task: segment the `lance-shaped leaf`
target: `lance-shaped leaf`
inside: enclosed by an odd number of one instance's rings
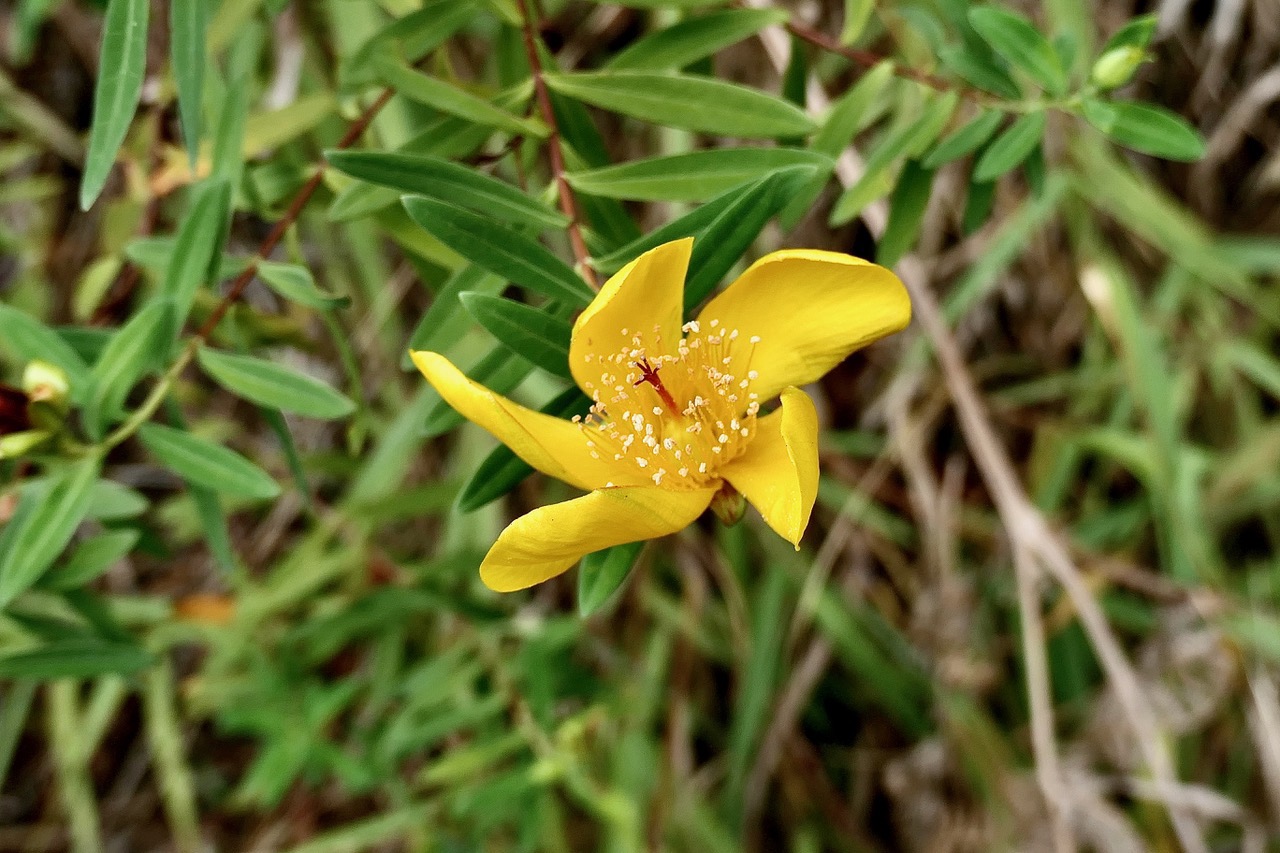
[[[1025,161],[1042,139],[1046,123],[1045,112],[1032,112],[1021,117],[990,144],[975,164],[973,180],[980,183],[992,181]]]
[[[621,71],[546,75],[547,84],[559,93],[604,109],[665,126],[741,138],[766,138],[803,136],[813,131],[815,124],[804,111],[782,99],[748,87],[693,75]]]
[[[572,173],[566,176],[575,189],[585,193],[607,197],[632,200],[698,202],[703,201],[748,181],[760,178],[773,171],[787,166],[804,165],[831,168],[831,158],[806,150],[783,148],[732,148],[700,151],[635,161],[619,165]]]
[[[345,417],[355,410],[355,402],[322,381],[270,361],[248,356],[234,355],[202,347],[196,356],[201,368],[220,385],[235,394],[258,404],[315,418],[330,419]]]
[[[628,70],[661,71],[682,68],[714,54],[723,48],[749,37],[767,26],[784,22],[789,18],[786,11],[778,9],[727,9],[684,20],[642,38],[617,54],[605,66],[609,71]]]
[[[578,585],[577,589],[578,613],[581,618],[587,618],[601,609],[621,586],[630,573],[646,542],[639,541],[620,545],[586,555],[581,561],[578,571]]]
[[[91,491],[100,474],[101,460],[96,454],[56,474],[47,484],[24,490],[14,515],[0,532],[0,610],[40,578],[66,546],[89,509]]]
[[[564,228],[568,221],[563,215],[532,199],[515,187],[470,168],[440,158],[422,154],[368,151],[331,151],[326,153],[326,159],[334,167],[361,180],[395,189],[403,193],[421,195],[463,206],[507,223],[543,228]]]
[[[523,119],[496,106],[488,101],[445,81],[414,70],[393,58],[385,56],[378,61],[379,74],[386,83],[402,96],[448,114],[482,125],[502,130],[512,134],[541,139],[547,135],[547,128],[539,122]]]
[[[1028,75],[1041,87],[1053,95],[1060,95],[1066,90],[1067,78],[1057,52],[1049,41],[1028,20],[1005,9],[993,6],[979,6],[968,11],[969,22],[983,39],[1014,68]]]
[[[84,412],[86,426],[92,435],[99,436],[107,423],[121,415],[124,402],[130,391],[144,375],[162,365],[170,349],[175,333],[173,301],[163,297],[147,305],[113,336],[100,355],[91,372],[91,388]]]
[[[255,464],[236,452],[182,430],[157,424],[145,424],[137,432],[144,446],[164,465],[185,480],[224,494],[256,500],[272,499],[280,493],[280,487],[272,477]]]
[[[180,122],[191,165],[195,166],[199,149],[201,129],[201,115],[206,57],[206,40],[211,4],[203,0],[170,0],[170,54],[177,91]]]
[[[1107,102],[1086,98],[1083,107],[1086,119],[1115,142],[1133,150],[1170,160],[1193,161],[1200,159],[1205,154],[1205,142],[1202,136],[1180,116],[1170,111],[1153,105],[1122,102]]]
[[[150,0],[110,0],[104,22],[103,37],[94,96],[93,116],[79,200],[82,209],[88,209],[101,193],[130,126],[140,98],[145,68],[148,20]]]
[[[0,656],[0,678],[44,680],[71,678],[82,679],[110,675],[129,675],[150,667],[154,659],[146,650],[132,643],[84,636],[70,636],[65,638],[51,640],[38,647]]]
[[[583,307],[589,303],[595,294],[576,273],[541,244],[519,232],[496,224],[492,220],[451,204],[420,196],[404,198],[404,207],[412,219],[447,246],[476,265],[515,283],[556,300]]]
[[[754,242],[768,221],[803,188],[814,171],[809,167],[789,167],[769,175],[749,186],[711,221],[695,242],[689,265],[689,274],[684,293],[684,307],[687,313],[702,302]]]
[[[214,258],[220,256],[222,237],[226,229],[231,195],[229,183],[222,180],[212,180],[201,184],[194,190],[194,200],[180,228],[166,270],[160,291],[172,299],[175,311],[175,334],[186,321],[198,289],[208,279]]]
[[[1003,120],[1004,114],[997,110],[985,110],[977,116],[939,142],[922,162],[926,168],[936,168],[946,163],[974,152],[992,137]]]
[[[468,313],[490,333],[509,348],[543,370],[566,379],[573,379],[568,364],[569,343],[572,327],[568,321],[536,308],[504,298],[473,292],[464,292],[458,297]]]
[[[347,307],[350,303],[350,297],[330,296],[318,287],[310,271],[302,265],[265,261],[260,261],[256,270],[259,278],[278,294],[288,300],[319,310],[329,310]]]
[[[80,588],[95,579],[131,551],[141,535],[137,530],[125,529],[105,532],[84,540],[74,549],[66,560],[45,574],[37,584],[43,589],[68,590]]]
[[[338,79],[344,90],[367,84],[374,80],[377,74],[376,60],[380,53],[390,52],[414,63],[444,42],[476,15],[474,0],[438,0],[392,22],[369,38],[339,66]]]

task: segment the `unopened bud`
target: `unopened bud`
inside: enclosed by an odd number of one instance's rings
[[[710,507],[723,524],[731,526],[739,522],[745,513],[746,502],[745,497],[726,481],[712,499]]]
[[[66,400],[69,389],[69,382],[66,374],[61,368],[41,360],[33,360],[27,364],[23,375],[22,386],[31,401],[50,403],[60,407]]]
[[[1101,90],[1106,91],[1114,89],[1127,83],[1132,77],[1145,58],[1145,51],[1140,48],[1132,46],[1120,46],[1107,51],[1098,58],[1091,71],[1090,81]]]
[[[21,432],[11,433],[0,438],[0,460],[22,457],[48,439],[52,433],[44,430],[27,430]]]

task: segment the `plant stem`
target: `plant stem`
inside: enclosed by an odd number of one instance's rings
[[[559,130],[544,77],[542,65],[538,50],[533,18],[526,0],[516,0],[523,20],[523,37],[528,62],[531,70],[536,98],[542,118],[549,128],[547,143],[553,178],[557,185],[557,193],[562,211],[569,220],[567,231],[576,260],[576,270],[594,290],[600,288],[592,267],[590,255],[582,235],[575,196],[565,176],[565,166]]]
[[[295,194],[284,214],[262,241],[243,271],[234,279],[229,289],[200,328],[188,342],[173,364],[155,385],[141,405],[115,430],[103,442],[108,449],[122,443],[147,422],[159,407],[175,381],[194,358],[200,346],[205,343],[233,305],[242,295],[255,276],[259,263],[267,258],[298,218],[322,182],[324,167],[321,163],[312,175]],[[335,147],[340,150],[351,146],[365,131],[395,92],[388,87],[351,125]]]

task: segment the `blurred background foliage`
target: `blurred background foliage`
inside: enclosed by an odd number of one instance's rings
[[[1273,0],[1051,0],[987,6],[955,0],[856,0],[771,5],[763,0],[566,0],[7,0],[0,18],[0,850],[698,850],[1280,850],[1280,357],[1280,10]],[[564,365],[569,322],[595,282],[657,242],[695,235],[694,303],[760,254],[782,245],[840,249],[894,266],[914,293],[913,329],[852,358],[814,389],[825,425],[820,500],[803,549],[795,553],[752,516],[731,529],[705,522],[666,541],[591,555],[579,570],[528,592],[498,597],[477,581],[478,560],[509,517],[566,495],[459,418],[405,363],[409,346],[446,352],[486,385],[562,416],[581,410]]]

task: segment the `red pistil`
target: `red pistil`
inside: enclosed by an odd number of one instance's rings
[[[647,359],[643,358],[634,364],[641,372],[641,378],[634,382],[632,386],[638,386],[647,383],[652,385],[663,402],[672,415],[679,416],[680,408],[659,377],[657,368],[653,367]]]

